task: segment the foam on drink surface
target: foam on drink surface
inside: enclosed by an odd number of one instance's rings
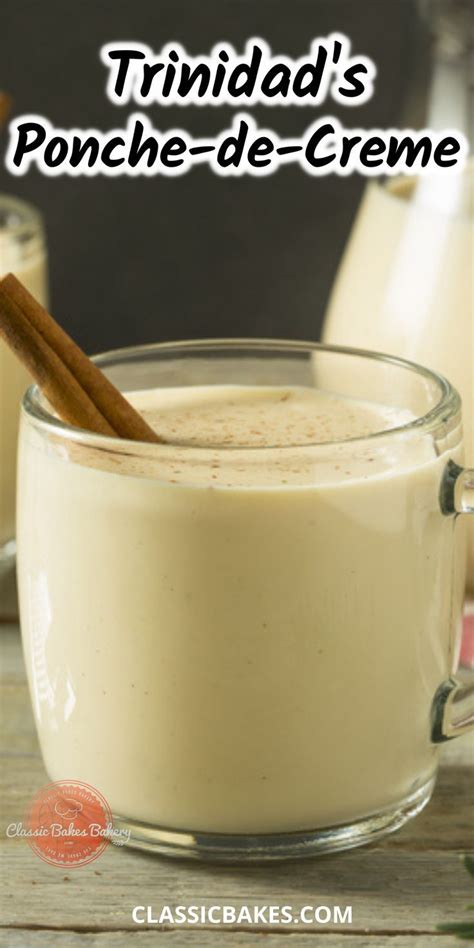
[[[216,385],[157,389],[127,393],[127,397],[165,441],[147,461],[146,470],[139,456],[135,459],[127,455],[126,474],[153,477],[172,484],[217,487],[301,486],[371,477],[392,468],[389,444],[386,451],[375,450],[369,436],[401,427],[414,420],[412,412],[385,405],[351,399],[320,390],[301,386],[263,386]],[[425,459],[418,448],[417,463],[432,457],[430,448]],[[117,459],[114,463],[117,471],[121,462]],[[318,445],[327,447],[322,453]]]
[[[129,398],[150,424],[167,442],[204,447],[258,447],[262,448],[299,446],[361,438],[405,424],[413,418],[410,412],[386,406],[343,398],[327,392],[306,387],[280,387],[220,386],[161,389],[133,393]]]

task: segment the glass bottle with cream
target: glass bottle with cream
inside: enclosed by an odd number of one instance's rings
[[[387,182],[371,182],[366,189],[332,292],[324,328],[324,341],[332,343],[360,346],[412,359],[444,374],[459,390],[463,403],[466,459],[471,461],[474,450],[474,400],[472,383],[474,352],[472,277],[474,238],[473,197],[474,165],[471,160],[461,173],[440,175],[433,177],[392,179]],[[424,120],[426,128],[458,128],[472,141],[472,93],[469,82],[474,46],[474,31],[467,4],[459,0],[426,5],[434,35],[431,77]],[[467,587],[474,591],[474,525],[470,525]]]

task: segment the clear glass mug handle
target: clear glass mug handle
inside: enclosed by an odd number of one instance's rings
[[[434,743],[442,743],[460,735],[474,728],[474,681],[464,683],[451,677],[438,688],[432,706],[432,731],[431,738]],[[450,460],[445,473],[441,489],[440,498],[442,512],[446,515],[474,514],[474,469],[463,469]]]

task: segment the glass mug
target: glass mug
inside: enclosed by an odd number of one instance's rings
[[[225,860],[255,860],[301,856],[359,846],[398,828],[427,804],[434,786],[440,743],[470,728],[470,688],[456,682],[465,550],[462,513],[474,512],[474,476],[463,469],[460,398],[443,377],[406,361],[359,350],[283,341],[231,340],[163,344],[111,352],[96,360],[118,388],[127,392],[194,386],[311,387],[348,399],[366,400],[409,413],[410,420],[391,429],[329,442],[244,444],[136,443],[77,430],[53,417],[36,386],[29,389],[23,401],[19,465],[18,563],[22,633],[31,696],[46,769],[51,779],[79,779],[96,787],[108,799],[117,827],[129,830],[131,845],[163,854]]]
[[[14,533],[15,507],[16,456],[20,405],[22,396],[31,379],[25,370],[3,341],[0,339],[0,617],[15,613],[16,607],[11,586],[15,549]],[[12,271],[39,301],[47,305],[47,272],[45,236],[41,216],[35,208],[27,203],[11,196],[0,194],[0,277]]]

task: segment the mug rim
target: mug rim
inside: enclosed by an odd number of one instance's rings
[[[300,340],[290,340],[277,338],[243,337],[221,338],[211,338],[171,341],[116,348],[91,356],[92,361],[102,368],[113,363],[131,361],[141,357],[148,358],[155,354],[176,352],[177,356],[188,351],[253,349],[256,353],[266,350],[290,352],[332,352],[337,355],[352,356],[399,367],[422,377],[437,385],[440,395],[439,401],[427,412],[403,424],[359,437],[283,445],[215,445],[183,444],[178,441],[155,444],[95,433],[72,425],[58,418],[42,404],[43,398],[38,384],[31,385],[24,394],[21,405],[22,410],[35,425],[43,431],[57,435],[67,440],[106,450],[123,450],[126,445],[131,453],[140,446],[157,455],[167,448],[179,448],[186,451],[205,451],[220,452],[229,454],[233,451],[248,451],[253,453],[275,451],[321,449],[337,445],[372,442],[376,439],[401,435],[422,430],[429,431],[456,415],[461,410],[461,399],[456,389],[443,375],[412,361],[385,353],[360,348]]]

